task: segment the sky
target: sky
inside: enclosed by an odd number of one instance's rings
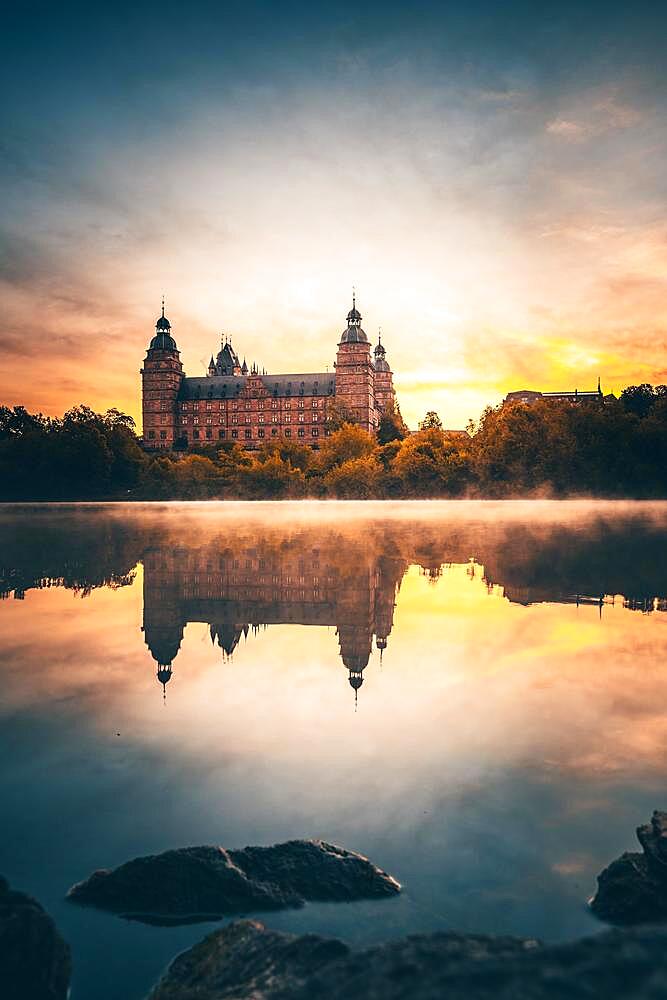
[[[594,389],[599,375],[605,392],[643,381],[667,382],[667,77],[663,71],[667,8],[656,3],[572,2],[311,2],[264,0],[42,4],[25,0],[5,14],[0,56],[0,402],[58,414],[79,403],[140,414],[140,369],[163,296],[187,374],[201,375],[222,334],[231,335],[236,352],[272,372],[331,371],[354,285],[364,328],[373,343],[380,327],[404,416],[413,428],[428,409],[436,409],[448,427],[461,427],[512,389]]]

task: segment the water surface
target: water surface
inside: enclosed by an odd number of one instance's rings
[[[667,504],[577,502],[305,503],[0,506],[0,779],[3,822],[0,869],[16,887],[32,892],[52,912],[74,951],[73,1000],[140,1000],[172,956],[216,926],[149,927],[64,903],[65,890],[93,870],[166,848],[202,843],[269,844],[293,837],[322,837],[366,854],[405,884],[401,898],[370,903],[313,906],[264,918],[271,927],[340,936],[359,946],[409,932],[441,929],[520,934],[560,941],[600,929],[584,907],[600,868],[632,843],[632,829],[665,801],[667,709]]]

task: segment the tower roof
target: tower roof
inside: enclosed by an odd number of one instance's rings
[[[368,343],[367,337],[360,325],[362,317],[356,306],[356,295],[353,291],[353,299],[352,308],[348,313],[346,318],[348,323],[346,330],[342,333],[340,343]]]
[[[173,351],[178,349],[175,341],[171,335],[171,325],[168,319],[165,315],[164,304],[164,298],[163,296],[161,316],[157,319],[155,328],[156,332],[150,343],[150,349],[170,350]]]
[[[390,372],[390,367],[386,360],[386,352],[381,340],[381,331],[378,334],[378,342],[374,350],[374,367],[376,371]]]

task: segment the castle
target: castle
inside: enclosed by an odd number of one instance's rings
[[[333,372],[273,375],[240,361],[230,339],[224,338],[217,356],[211,357],[206,376],[186,377],[163,305],[141,371],[142,391],[143,443],[148,450],[167,449],[192,450],[210,443],[231,440],[251,450],[260,447],[263,442],[283,436],[317,448],[322,437],[328,434],[327,420],[334,408],[347,419],[372,434],[377,430],[382,413],[392,411],[395,405],[393,378],[380,337],[371,358],[371,348],[353,295],[352,307],[346,316],[347,324],[340,338]]]

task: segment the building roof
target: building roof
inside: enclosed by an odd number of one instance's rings
[[[335,394],[335,376],[332,372],[320,373],[253,376],[259,379],[270,396],[281,397],[297,397],[301,395],[311,395],[330,396]],[[240,395],[248,380],[249,376],[222,375],[224,376],[187,377],[182,380],[178,400],[235,398]]]
[[[150,342],[149,349],[157,349],[171,351],[177,350],[177,346],[175,341],[168,332],[158,331]]]
[[[358,323],[353,323],[342,333],[340,343],[368,343],[368,339],[364,331]]]

